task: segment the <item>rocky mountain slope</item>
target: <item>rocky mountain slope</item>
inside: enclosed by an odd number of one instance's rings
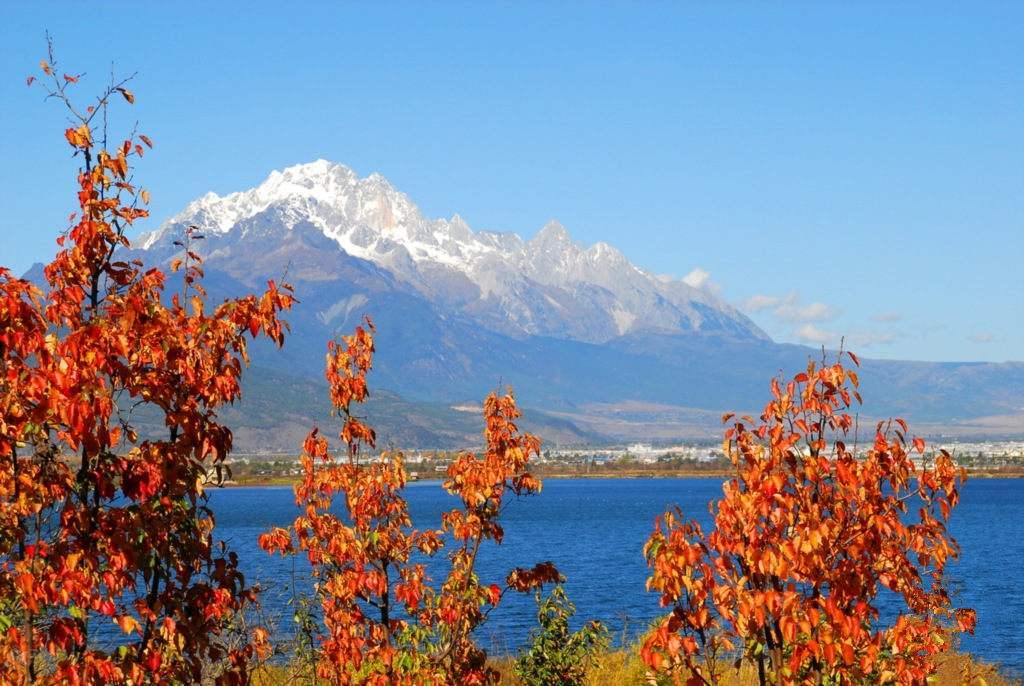
[[[271,278],[292,282],[300,302],[288,316],[293,330],[283,351],[257,345],[247,383],[247,399],[231,413],[246,449],[290,449],[312,421],[326,422],[322,372],[326,340],[349,330],[367,313],[378,323],[378,354],[370,382],[379,392],[371,417],[379,417],[386,440],[412,447],[468,446],[479,434],[479,418],[451,408],[478,402],[489,391],[511,383],[524,406],[533,408],[534,427],[556,444],[632,440],[648,435],[659,438],[712,436],[718,429],[707,419],[724,410],[756,411],[765,402],[768,380],[783,371],[791,375],[822,354],[808,347],[776,344],[739,311],[707,291],[649,273],[606,244],[582,247],[555,221],[527,241],[515,234],[473,230],[460,218],[428,219],[410,199],[377,174],[360,179],[350,168],[320,160],[274,172],[256,188],[222,197],[208,193],[135,244],[134,255],[149,263],[166,263],[180,253],[178,241],[189,224],[202,228],[205,239],[197,246],[205,258],[206,286],[212,299],[252,292]],[[996,426],[995,433],[1024,434],[1015,417],[1024,416],[1024,363],[936,363],[863,360],[864,418],[898,415],[953,434],[961,426]],[[986,423],[978,419],[995,416],[1012,418]]]
[[[177,250],[173,244],[188,224],[204,229],[209,260],[240,277],[248,273],[251,258],[264,269],[290,258],[293,277],[315,282],[336,280],[340,255],[362,261],[362,270],[389,281],[389,288],[418,294],[439,307],[464,315],[485,328],[515,337],[544,336],[599,343],[625,335],[643,333],[723,335],[767,341],[767,337],[747,317],[713,295],[678,280],[655,276],[630,263],[616,248],[602,242],[586,248],[574,242],[564,227],[552,220],[528,242],[516,234],[473,230],[457,215],[449,219],[426,219],[412,201],[377,173],[361,180],[350,168],[321,160],[273,173],[257,188],[221,197],[211,193],[195,201],[155,232],[141,239],[139,247],[163,257]],[[338,299],[320,314],[328,320],[359,306],[357,300]]]

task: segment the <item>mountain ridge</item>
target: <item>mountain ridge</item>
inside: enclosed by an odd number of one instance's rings
[[[267,222],[286,231],[307,225],[318,230],[348,255],[370,262],[425,296],[472,317],[485,327],[514,336],[549,336],[601,343],[629,333],[709,333],[768,340],[767,335],[742,313],[709,292],[679,280],[660,278],[631,263],[619,250],[604,242],[585,247],[575,242],[564,226],[553,219],[528,241],[514,233],[473,231],[457,213],[450,219],[426,219],[412,200],[377,173],[361,178],[347,166],[320,160],[272,172],[262,183],[251,189],[222,196],[209,193],[194,201],[152,233],[139,238],[140,249],[166,253],[185,226],[194,225],[205,231],[207,239],[243,239]]]
[[[451,407],[480,401],[486,394],[509,383],[554,442],[612,442],[713,436],[720,428],[708,418],[727,411],[757,414],[765,401],[769,379],[782,373],[790,375],[823,356],[820,349],[774,342],[743,315],[710,292],[656,276],[632,264],[617,249],[602,243],[587,247],[575,243],[566,228],[552,220],[528,241],[515,234],[472,230],[457,213],[450,220],[426,219],[412,201],[378,174],[361,179],[350,168],[322,161],[271,173],[262,184],[240,193],[202,195],[125,254],[149,264],[165,264],[181,254],[180,239],[189,225],[199,225],[206,237],[195,246],[204,257],[205,286],[212,301],[258,291],[268,279],[287,279],[300,300],[286,316],[292,327],[283,349],[254,342],[245,399],[229,412],[247,449],[288,449],[298,429],[320,421],[324,415],[322,372],[326,340],[350,331],[368,313],[377,324],[377,352],[369,385],[382,391],[382,432],[402,442],[455,444],[473,438],[468,423]],[[897,415],[935,431],[976,435],[1024,435],[1024,363],[944,363],[861,359],[862,421]],[[168,291],[180,288],[181,272],[169,275]]]

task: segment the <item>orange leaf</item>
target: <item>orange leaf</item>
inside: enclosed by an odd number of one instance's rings
[[[115,621],[126,635],[138,630],[140,625],[136,619],[129,615],[124,615],[117,617]]]
[[[65,132],[65,136],[69,143],[74,147],[81,148],[85,148],[91,146],[91,135],[87,125],[83,124],[76,129],[68,128]]]

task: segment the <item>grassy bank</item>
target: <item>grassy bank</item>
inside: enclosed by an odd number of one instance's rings
[[[997,667],[980,663],[967,654],[957,653],[940,658],[936,679],[931,686],[997,686],[1021,686],[1021,682],[1002,673]],[[654,686],[657,682],[651,679],[635,652],[621,651],[611,651],[600,656],[594,666],[588,670],[585,686]],[[253,686],[284,686],[297,683],[308,683],[302,680],[296,680],[294,671],[286,667],[263,667],[256,676]],[[514,676],[512,668],[514,658],[496,659],[492,663],[501,675],[499,686],[522,686],[522,682]],[[756,674],[752,671],[737,672],[729,669],[721,686],[757,686]],[[966,665],[974,677],[970,682],[965,682],[961,676]]]
[[[641,661],[635,653],[617,651],[603,654],[597,663],[588,673],[586,686],[653,686],[656,682],[650,679]],[[994,666],[981,664],[967,654],[952,654],[941,659],[936,680],[931,686],[961,686],[965,683],[961,676],[964,667],[968,666],[975,677],[968,686],[1020,686],[1021,682],[1007,677]],[[721,686],[757,686],[756,670],[740,671],[728,670]],[[500,686],[522,686],[512,673],[512,660],[496,662],[502,674]],[[671,683],[667,680],[658,683]]]

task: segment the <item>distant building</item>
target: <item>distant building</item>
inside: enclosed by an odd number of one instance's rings
[[[636,458],[639,462],[652,463],[657,461],[657,451],[649,444],[636,443],[627,447],[627,453]]]

